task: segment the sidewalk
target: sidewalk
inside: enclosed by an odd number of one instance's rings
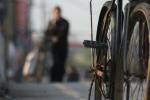
[[[10,84],[10,93],[12,97],[11,99],[6,99],[9,100],[87,100],[88,96],[88,92],[90,84],[89,82],[82,82],[78,83],[65,83],[61,84],[57,83],[53,84],[13,84],[15,83]]]

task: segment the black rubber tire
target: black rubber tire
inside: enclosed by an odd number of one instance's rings
[[[104,41],[104,37],[102,36],[104,36],[103,29],[102,29],[104,26],[104,22],[106,21],[106,17],[108,9],[111,7],[112,3],[112,1],[107,1],[109,2],[106,2],[103,6],[100,14],[97,28],[96,41],[104,42],[102,41]],[[115,35],[116,23],[115,24],[116,20],[116,12],[115,8],[116,10],[116,4],[115,6],[111,12],[112,13],[111,15],[111,19],[113,19],[113,25],[111,26],[113,30],[112,29],[111,40],[112,41],[114,42],[111,42],[111,46],[112,48],[111,52],[111,56],[114,56],[113,50],[114,44],[115,46],[114,41],[115,43],[114,39]],[[104,100],[104,97],[103,96],[98,89],[99,87],[99,83],[97,78],[96,77],[95,84],[95,91],[94,96],[95,94],[95,100]],[[102,52],[98,49],[97,48],[96,53],[98,58],[99,54],[98,52]],[[113,90],[110,91],[113,92]],[[109,24],[108,25],[109,27]]]

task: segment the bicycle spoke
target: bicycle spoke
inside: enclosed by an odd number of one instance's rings
[[[144,96],[146,81],[147,71],[146,71],[148,64],[148,52],[149,48],[148,39],[148,33],[147,22],[144,17],[143,15],[134,15],[137,16],[141,16],[137,18],[135,17],[134,16],[131,22],[133,23],[133,24],[132,28],[129,30],[128,41],[127,40],[128,45],[127,50],[127,67],[129,71],[129,77],[128,82],[129,80],[131,84],[130,87],[130,99],[128,100],[144,100]],[[143,14],[141,13],[136,13],[139,14]],[[133,21],[135,22],[132,22]]]

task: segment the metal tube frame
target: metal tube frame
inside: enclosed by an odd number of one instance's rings
[[[116,20],[116,34],[115,32],[116,36],[115,39],[118,45],[115,45],[115,54],[117,54],[119,51],[118,47],[119,48],[120,48],[121,40],[121,36],[123,31],[122,30],[123,26],[123,22],[122,17],[123,19],[122,10],[123,0],[116,0],[117,7],[116,11],[117,9]],[[111,99],[112,100],[116,100],[116,96],[115,95],[117,94],[112,93],[111,96],[112,94]],[[113,91],[116,87],[116,84],[115,86],[116,82],[117,81],[113,81],[113,82],[112,85]],[[114,65],[115,66],[116,66],[116,64],[117,61],[116,60],[118,56],[117,55],[114,57],[115,62]],[[116,68],[114,70],[114,76],[116,76],[116,69],[118,68],[114,67]],[[113,80],[114,80],[115,77],[113,77]],[[119,67],[118,65],[117,67]]]

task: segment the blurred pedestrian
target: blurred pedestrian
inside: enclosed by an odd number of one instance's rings
[[[68,39],[67,41],[68,37],[69,29],[69,24],[67,20],[63,18],[61,13],[61,8],[58,6],[54,7],[54,8],[52,12],[52,20],[50,20],[47,31],[46,32],[45,36],[47,41],[46,40],[47,45],[49,41],[50,42],[52,43],[51,49],[53,61],[53,65],[51,69],[50,75],[51,77],[51,81],[54,82],[62,82],[65,71],[65,65],[67,57],[68,51]]]

